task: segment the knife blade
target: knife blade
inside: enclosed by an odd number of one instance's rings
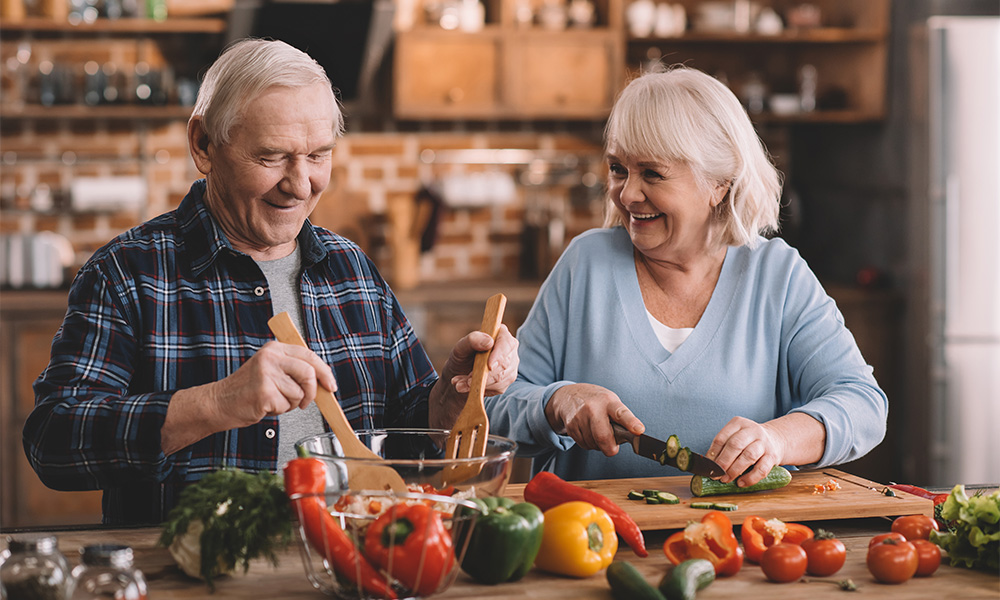
[[[704,456],[690,451],[687,467],[683,469],[678,465],[676,457],[669,457],[666,453],[666,442],[644,434],[640,435],[633,434],[618,423],[611,422],[616,442],[630,445],[636,454],[648,458],[666,466],[671,466],[694,474],[712,478],[722,476],[725,472],[718,464]]]

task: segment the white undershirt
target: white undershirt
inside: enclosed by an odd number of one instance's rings
[[[672,328],[660,322],[647,310],[647,316],[656,336],[665,349],[672,353],[687,339],[693,330],[693,328]]]

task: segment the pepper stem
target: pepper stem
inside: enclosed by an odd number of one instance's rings
[[[587,528],[589,550],[599,553],[604,546],[604,535],[599,525],[595,522],[591,522]]]
[[[389,548],[393,543],[399,545],[404,544],[408,536],[414,531],[414,527],[411,521],[405,518],[401,518],[393,521],[382,530],[381,541],[383,547]]]

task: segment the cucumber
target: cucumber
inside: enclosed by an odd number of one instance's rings
[[[671,493],[667,492],[657,492],[655,496],[661,504],[679,504],[680,500],[677,496]]]
[[[693,476],[690,483],[690,491],[696,497],[754,492],[764,490],[778,489],[787,485],[791,482],[791,473],[783,467],[775,465],[765,478],[753,485],[740,488],[735,482],[724,483],[702,476]]]
[[[733,503],[713,503],[713,509],[721,511],[734,511],[738,510],[738,505]]]
[[[713,502],[691,502],[690,506],[691,508],[709,510],[713,509],[715,505]]]
[[[669,436],[666,442],[665,447],[665,453],[668,458],[675,458],[680,450],[680,444],[679,439],[677,435],[674,434]]]
[[[715,580],[715,569],[711,562],[705,559],[690,559],[682,562],[665,575],[659,584],[658,589],[666,600],[694,600],[697,592],[705,588]]]
[[[642,493],[645,497],[649,497],[654,496],[658,493],[659,490],[651,489],[645,489],[641,491],[643,492]]]
[[[646,496],[644,501],[648,504],[660,504],[662,503],[660,499],[656,496]]]
[[[686,471],[689,465],[691,452],[689,448],[683,447],[677,452],[676,459],[677,467],[679,470]]]
[[[614,561],[606,568],[606,576],[611,588],[612,596],[617,600],[665,600],[663,594],[655,587],[645,580],[641,573],[630,563],[626,561]]]
[[[641,492],[634,490],[629,490],[627,497],[630,500],[643,500],[646,496]]]

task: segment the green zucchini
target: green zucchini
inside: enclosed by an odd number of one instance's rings
[[[663,594],[655,587],[644,579],[641,573],[630,563],[626,561],[614,561],[606,568],[606,576],[611,588],[612,596],[617,600],[665,600]]]
[[[791,473],[783,467],[775,465],[765,478],[753,485],[745,487],[738,487],[735,482],[724,483],[702,476],[693,476],[690,483],[690,491],[696,497],[754,492],[764,490],[778,489],[787,485],[791,482]]]
[[[668,600],[694,600],[697,592],[705,588],[715,580],[715,569],[711,562],[705,559],[690,559],[682,562],[666,574],[660,582],[658,588],[661,594]]]

